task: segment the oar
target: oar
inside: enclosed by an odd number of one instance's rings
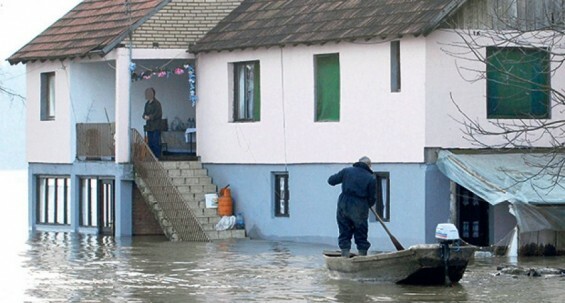
[[[397,250],[400,251],[405,250],[405,249],[400,243],[391,233],[388,229],[383,221],[380,217],[371,206],[370,209],[373,213],[379,222],[380,222],[384,229],[386,231],[394,245]]]

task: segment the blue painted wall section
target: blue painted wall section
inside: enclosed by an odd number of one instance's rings
[[[131,164],[117,164],[113,162],[95,161],[77,161],[72,164],[59,164],[29,163],[28,171],[29,179],[28,195],[29,217],[29,230],[54,231],[76,232],[87,233],[96,233],[97,231],[92,228],[79,227],[80,207],[80,177],[112,177],[115,181],[115,237],[128,237],[132,235],[132,203],[133,169]],[[71,200],[70,202],[71,214],[70,225],[57,226],[51,225],[40,225],[36,224],[37,176],[66,176],[70,177]]]
[[[235,213],[243,212],[248,236],[254,238],[327,244],[337,247],[337,227],[335,215],[337,201],[340,191],[340,186],[332,187],[327,184],[327,177],[350,164],[295,164],[286,166],[282,165],[227,165],[203,164],[216,185],[220,188],[230,183]],[[391,219],[387,226],[404,246],[423,243],[429,239],[427,223],[437,221],[426,219],[426,208],[429,203],[431,208],[442,207],[440,214],[449,212],[449,194],[446,201],[438,201],[444,196],[442,192],[432,193],[427,187],[437,188],[437,185],[426,186],[426,182],[437,178],[435,170],[428,171],[429,164],[375,164],[371,169],[390,173],[390,199]],[[285,167],[289,171],[290,217],[274,217],[273,177],[271,173],[285,171]],[[372,243],[371,250],[394,250],[394,246],[378,222],[371,222],[369,228],[369,239]],[[440,183],[445,182],[442,186],[449,189],[449,182],[445,178],[436,180]]]

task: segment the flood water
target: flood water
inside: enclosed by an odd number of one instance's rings
[[[478,258],[473,261],[460,283],[452,287],[438,286],[410,286],[333,279],[325,266],[321,252],[332,247],[309,244],[252,240],[233,240],[208,243],[172,243],[161,237],[136,237],[126,239],[50,232],[31,234],[28,239],[14,239],[2,245],[0,302],[514,302],[565,302],[565,277],[496,276],[496,264],[515,262],[522,266],[538,266],[565,267],[564,257],[511,260],[503,258]]]

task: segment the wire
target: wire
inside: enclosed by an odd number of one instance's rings
[[[284,71],[284,62],[283,49],[281,46],[280,51],[280,56],[281,78],[281,92],[282,112],[282,116],[283,136],[283,140],[284,160],[285,172],[288,172],[287,153],[287,146],[286,125],[285,98],[285,94]]]

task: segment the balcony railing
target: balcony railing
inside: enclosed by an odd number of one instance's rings
[[[80,160],[110,160],[114,159],[115,153],[114,135],[115,131],[115,123],[76,123],[77,147],[77,158]]]

